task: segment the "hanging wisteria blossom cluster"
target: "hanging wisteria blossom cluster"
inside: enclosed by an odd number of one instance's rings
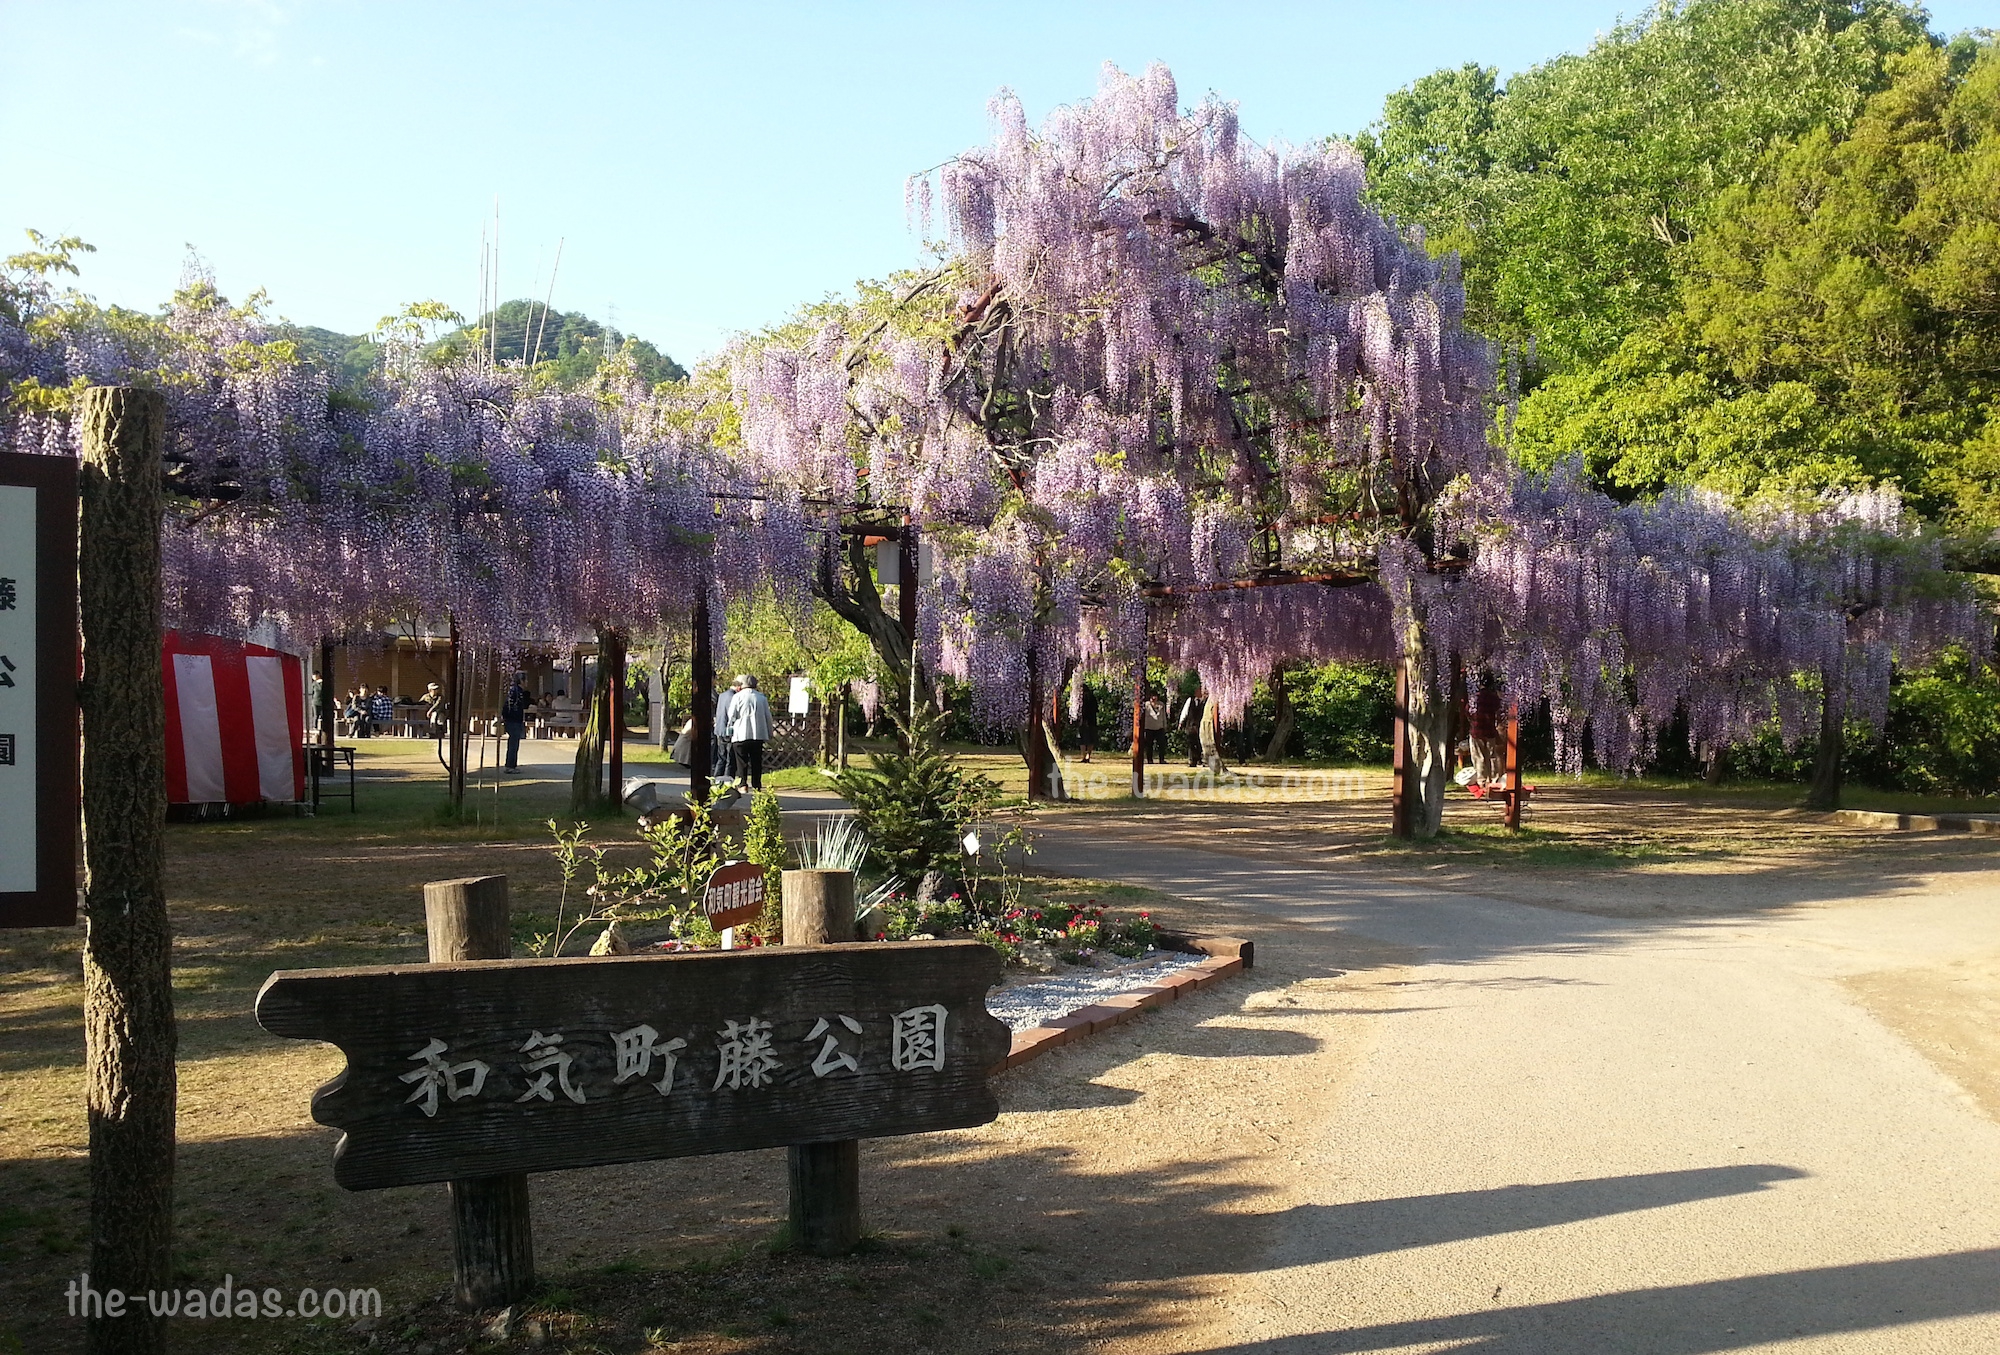
[[[161,325],[139,326],[81,305],[28,333],[0,334],[0,383],[137,382],[159,386],[168,401],[168,461],[177,489],[163,534],[165,605],[172,624],[227,633],[273,623],[302,643],[355,629],[452,618],[472,642],[514,647],[615,628],[650,634],[685,615],[705,590],[715,604],[768,583],[795,608],[808,605],[812,561],[799,504],[784,494],[747,494],[735,471],[615,366],[588,388],[569,390],[470,359],[439,366],[404,348],[360,391],[334,391],[324,370],[301,359],[250,311],[230,308],[198,277],[183,288]],[[74,430],[59,401],[17,402],[5,436],[14,449],[74,455]]]
[[[1592,490],[1572,468],[1542,479],[1519,474],[1494,439],[1495,368],[1486,344],[1466,330],[1455,260],[1434,258],[1363,202],[1363,168],[1348,147],[1262,148],[1242,135],[1234,108],[1212,101],[1184,112],[1170,73],[1157,66],[1136,79],[1108,69],[1099,95],[1030,128],[1012,94],[994,101],[995,139],[911,185],[911,207],[927,229],[938,198],[952,247],[946,266],[908,287],[900,314],[850,327],[823,325],[805,342],[744,343],[730,357],[747,458],[761,480],[839,497],[864,479],[873,501],[905,508],[937,547],[938,585],[923,596],[922,653],[942,671],[970,681],[985,719],[1014,726],[1077,665],[1126,676],[1145,652],[1194,669],[1232,715],[1277,662],[1402,658],[1433,711],[1453,660],[1496,673],[1522,702],[1550,701],[1565,762],[1579,763],[1586,720],[1600,761],[1630,766],[1681,705],[1702,742],[1740,739],[1775,710],[1797,729],[1805,690],[1829,689],[1863,715],[1882,711],[1891,659],[1918,660],[1953,639],[1983,644],[1982,618],[1887,492],[1759,514],[1698,494],[1623,506]]]

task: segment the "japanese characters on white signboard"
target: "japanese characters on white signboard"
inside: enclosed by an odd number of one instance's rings
[[[27,893],[37,889],[39,861],[37,747],[37,496],[40,491],[34,486],[0,484],[0,893]]]

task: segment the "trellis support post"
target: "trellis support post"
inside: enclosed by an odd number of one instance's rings
[[[1510,700],[1507,712],[1503,770],[1503,792],[1505,799],[1505,828],[1518,832],[1521,826],[1522,792],[1519,747],[1519,721],[1518,702]]]
[[[695,803],[705,802],[710,794],[710,769],[713,757],[715,700],[713,659],[710,646],[710,619],[707,598],[696,599],[693,609],[691,635],[691,674],[694,732],[689,795]]]
[[[1131,793],[1134,799],[1144,798],[1145,766],[1145,746],[1144,707],[1147,696],[1147,657],[1142,653],[1135,666],[1132,691],[1133,695],[1131,769]]]

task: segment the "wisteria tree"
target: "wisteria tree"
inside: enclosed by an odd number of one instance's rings
[[[565,641],[586,630],[607,639],[684,627],[695,601],[707,596],[717,631],[727,598],[768,589],[797,609],[810,559],[799,508],[783,494],[747,494],[673,400],[659,396],[615,360],[577,389],[462,355],[440,363],[425,355],[422,322],[455,318],[429,302],[384,325],[386,361],[359,389],[342,389],[264,321],[258,305],[229,306],[197,269],[159,317],[103,309],[52,286],[81,245],[37,240],[37,251],[11,259],[0,306],[0,386],[7,393],[5,443],[17,450],[73,455],[76,432],[68,415],[77,389],[92,382],[155,385],[167,395],[170,484],[176,489],[162,533],[169,622],[229,634],[272,622],[299,643],[413,620],[452,621],[468,646],[510,649]]]
[[[1565,762],[1581,760],[1586,723],[1600,761],[1628,767],[1682,704],[1705,739],[1739,737],[1754,720],[1796,704],[1803,669],[1839,702],[1878,707],[1889,659],[1979,632],[1970,606],[1905,530],[1891,496],[1759,514],[1693,496],[1621,507],[1565,470],[1539,480],[1514,471],[1494,427],[1500,384],[1487,345],[1465,329],[1455,261],[1435,258],[1362,202],[1362,167],[1344,145],[1266,149],[1242,136],[1233,107],[1212,101],[1183,112],[1171,75],[1158,66],[1136,79],[1108,69],[1100,94],[1031,129],[1011,94],[994,101],[995,141],[912,183],[912,210],[925,221],[941,193],[951,255],[867,325],[835,314],[812,332],[738,349],[732,367],[748,474],[806,496],[900,505],[937,546],[940,586],[925,597],[922,651],[943,671],[971,681],[980,715],[1042,741],[1046,695],[1080,664],[1125,673],[1148,650],[1199,672],[1226,711],[1241,711],[1256,680],[1287,659],[1393,658],[1406,670],[1416,832],[1436,832],[1450,757],[1449,675],[1455,662],[1494,669],[1521,701],[1550,700]]]

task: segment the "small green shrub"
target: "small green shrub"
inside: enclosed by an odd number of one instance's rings
[[[932,869],[955,870],[963,854],[961,840],[968,826],[989,815],[999,796],[999,786],[989,778],[958,767],[939,745],[940,716],[926,706],[909,716],[891,711],[891,717],[906,737],[908,749],[870,754],[870,769],[851,769],[835,779],[836,788],[851,801],[876,858],[890,871],[913,882]]]

